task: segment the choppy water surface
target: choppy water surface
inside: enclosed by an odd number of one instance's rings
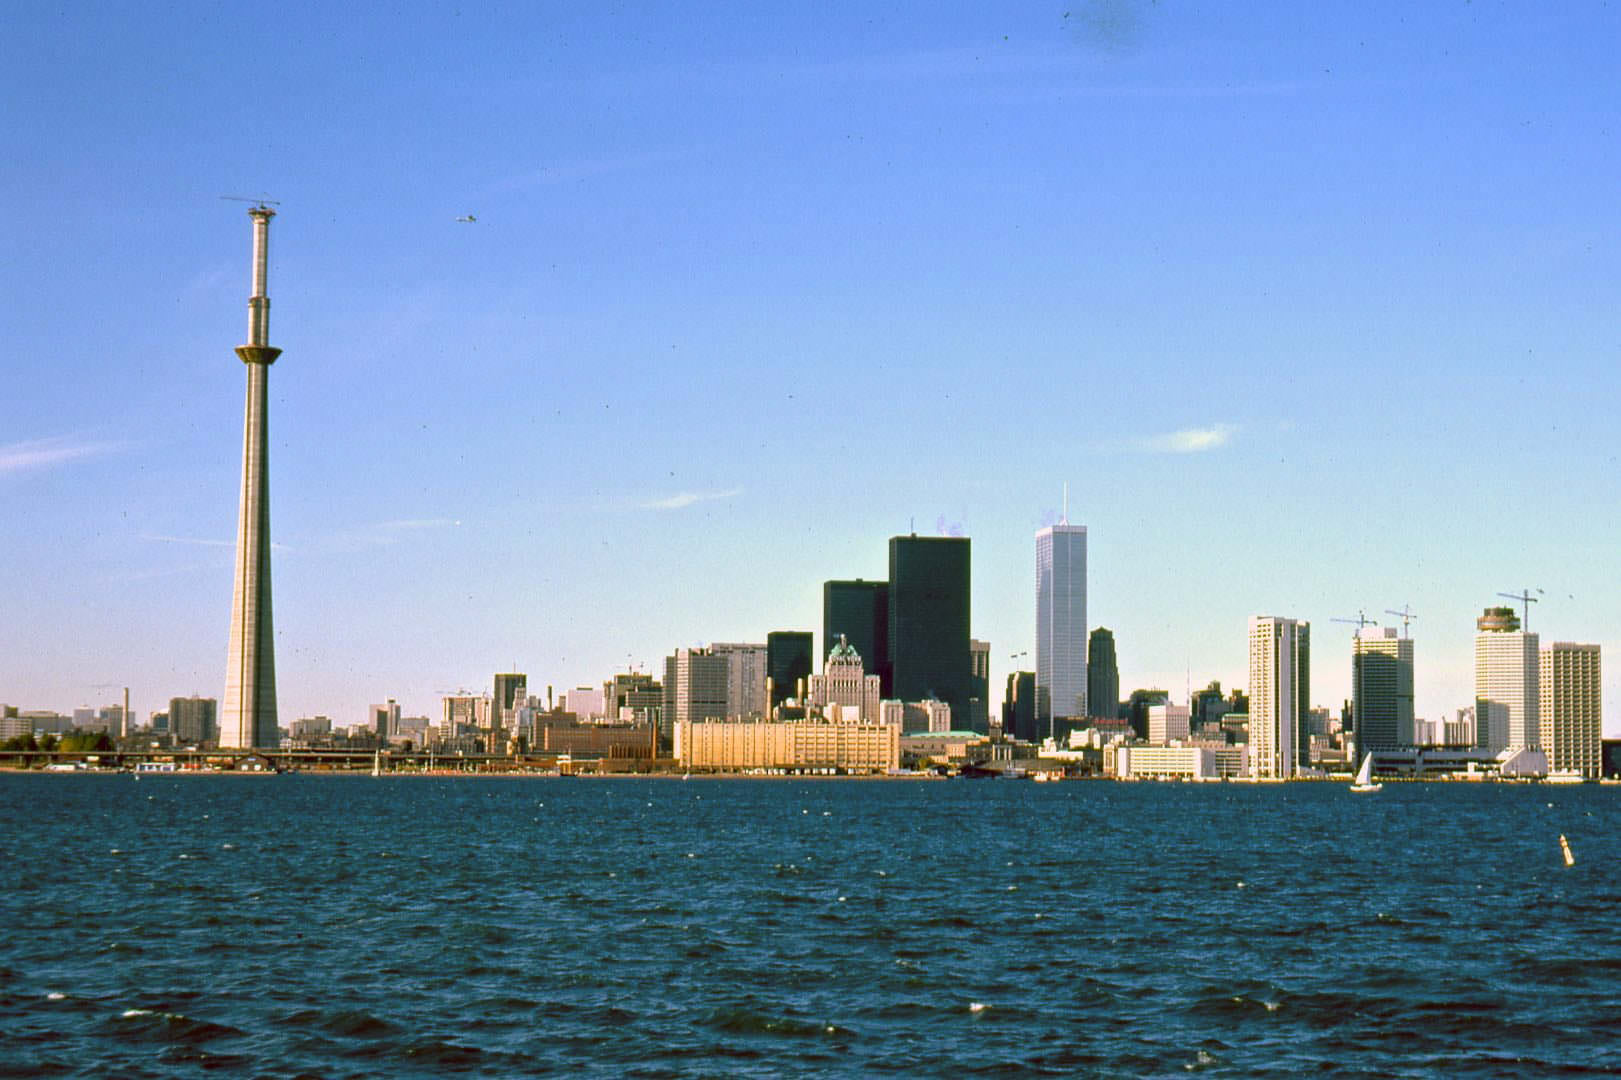
[[[1383,1075],[1493,1075],[1621,1069],[1621,882],[1616,881],[1621,789],[1397,784],[1370,798],[1336,785],[1128,785],[1093,783],[182,777],[0,775],[6,824],[0,875],[0,1072],[174,1077],[213,1069],[258,1076],[510,1075],[581,1069],[610,1075],[953,1074],[1286,1074],[1325,1067]],[[1579,862],[1566,870],[1556,840],[1568,834]]]

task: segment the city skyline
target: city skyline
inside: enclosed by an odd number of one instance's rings
[[[1351,697],[1350,636],[1327,627],[1356,610],[1413,606],[1416,714],[1433,720],[1473,701],[1473,619],[1499,589],[1544,588],[1528,627],[1543,639],[1621,647],[1621,615],[1607,591],[1618,548],[1613,313],[1621,268],[1606,182],[1618,159],[1604,103],[1618,13],[1587,4],[1538,13],[1265,9],[1264,14],[1126,4],[1115,32],[1053,12],[906,11],[877,19],[855,7],[737,21],[708,12],[626,36],[619,18],[586,8],[461,19],[426,11],[329,25],[313,7],[252,30],[171,12],[16,12],[2,79],[19,112],[0,293],[8,423],[0,438],[1,701],[31,709],[105,704],[125,684],[140,716],[183,694],[219,697],[240,464],[240,216],[219,194],[276,196],[279,373],[272,390],[280,718],[327,714],[351,723],[379,699],[434,716],[441,687],[482,684],[509,665],[562,688],[657,666],[674,647],[819,628],[823,581],[885,577],[882,538],[907,533],[973,537],[972,637],[989,641],[993,688],[1035,648],[1028,537],[1058,519],[1062,484],[1089,533],[1089,620],[1115,631],[1122,687],[1246,686],[1245,619],[1280,610],[1318,624],[1314,705]],[[298,77],[255,98],[273,138],[241,146],[238,56],[245,42],[297,58]],[[1621,730],[1615,666],[1602,683],[1610,734]],[[141,76],[154,63],[177,74],[172,88]],[[425,36],[436,62],[411,62]]]

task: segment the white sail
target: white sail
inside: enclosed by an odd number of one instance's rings
[[[1367,786],[1371,784],[1372,778],[1372,755],[1370,751],[1364,757],[1355,778],[1355,783],[1359,786]]]

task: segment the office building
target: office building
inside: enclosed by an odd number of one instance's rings
[[[665,734],[673,737],[674,730],[680,723],[727,719],[728,714],[728,685],[730,666],[727,656],[717,655],[707,648],[681,648],[665,659],[664,696],[661,727]]]
[[[789,698],[798,698],[802,696],[801,684],[814,672],[814,656],[813,633],[808,631],[776,631],[767,634],[767,675],[771,683],[769,706],[773,708]]]
[[[1359,752],[1392,750],[1415,746],[1413,693],[1414,689],[1414,643],[1410,637],[1400,637],[1394,627],[1367,626],[1359,629],[1353,640],[1352,693],[1353,732]]]
[[[1035,702],[1035,674],[1031,672],[1011,672],[1007,677],[1002,712],[1002,727],[1005,736],[1029,742],[1038,742],[1043,737],[1037,732]]]
[[[828,581],[824,583],[822,653],[826,654],[836,641],[845,640],[864,660],[868,673],[880,675],[885,696],[890,696],[892,684],[888,647],[889,635],[889,582],[857,579],[853,581]]]
[[[223,709],[219,711],[219,745],[226,748],[275,748],[279,740],[272,607],[268,466],[268,371],[282,350],[268,345],[269,302],[267,281],[269,221],[276,213],[262,202],[248,211],[253,223],[253,253],[249,343],[234,350],[246,369],[247,382],[242,474],[229,645]]]
[[[1602,687],[1600,645],[1556,642],[1539,652],[1539,737],[1551,772],[1579,774],[1585,778],[1596,779],[1602,775]]]
[[[1476,746],[1495,752],[1510,749],[1536,748],[1540,746],[1539,661],[1539,636],[1523,630],[1512,607],[1488,607],[1477,621],[1475,645],[1476,700],[1475,704]]]
[[[841,640],[833,645],[821,674],[810,676],[807,704],[814,708],[823,710],[827,719],[850,719],[874,724],[880,720],[881,682],[879,676],[866,674],[863,660],[847,642]]]
[[[1099,626],[1090,633],[1087,647],[1086,714],[1092,718],[1115,719],[1119,716],[1120,698],[1120,684],[1114,637],[1111,630]]]
[[[664,687],[649,674],[630,672],[616,675],[603,686],[605,718],[622,723],[659,725],[664,703]]]
[[[767,685],[768,646],[764,643],[726,643],[716,642],[709,648],[712,653],[725,658],[727,663],[727,717],[763,717],[768,713]]]
[[[1306,621],[1271,616],[1256,616],[1249,619],[1249,695],[1248,734],[1252,775],[1262,779],[1284,779],[1297,776],[1306,763],[1310,740],[1306,734],[1310,696],[1310,626]]]
[[[388,699],[385,704],[374,704],[369,707],[370,718],[369,726],[379,740],[386,741],[399,733],[401,708],[394,699]]]
[[[966,722],[966,729],[984,734],[989,732],[990,707],[989,702],[990,672],[990,643],[971,638],[970,643],[971,672],[969,710]]]
[[[1087,716],[1089,708],[1087,685],[1087,608],[1086,527],[1058,524],[1036,532],[1037,657],[1036,662],[1037,723],[1045,735],[1057,735],[1063,720]]]
[[[934,698],[950,706],[952,717],[964,721],[970,714],[972,667],[969,626],[970,622],[971,555],[970,539],[963,537],[921,537],[914,535],[892,537],[889,543],[889,660],[892,684],[885,696],[916,702]]]
[[[1165,703],[1149,706],[1147,710],[1148,741],[1155,743],[1165,743],[1175,740],[1183,740],[1189,738],[1191,711],[1188,706]]]
[[[527,681],[525,673],[498,673],[493,676],[494,690],[492,704],[491,727],[506,730],[516,726],[516,709],[525,703],[527,696]]]
[[[604,686],[581,686],[569,690],[564,696],[564,704],[567,710],[575,714],[581,723],[597,723],[607,718],[606,695]]]
[[[442,700],[441,738],[450,739],[489,730],[492,725],[492,698],[487,695],[459,694],[445,696]]]

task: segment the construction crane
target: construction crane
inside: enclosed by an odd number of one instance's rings
[[[280,206],[280,200],[273,200],[266,197],[248,197],[223,195],[219,197],[223,200],[251,203],[261,208],[267,208],[270,206]]]
[[[1362,685],[1363,677],[1363,666],[1359,659],[1356,664],[1357,682],[1353,704],[1351,731],[1354,737],[1361,739],[1361,711],[1364,698]],[[1366,617],[1363,610],[1359,608],[1357,618],[1331,618],[1330,621],[1356,625],[1358,636],[1367,625],[1379,625],[1377,621]],[[1359,643],[1355,648],[1359,657],[1361,647]]]
[[[1499,597],[1516,601],[1521,603],[1523,610],[1521,629],[1524,630],[1528,629],[1528,623],[1529,603],[1539,602],[1539,596],[1531,596],[1531,589],[1525,589],[1519,594],[1497,593]],[[1542,594],[1544,589],[1536,588],[1536,594]]]
[[[1403,638],[1409,637],[1409,625],[1412,620],[1416,620],[1418,616],[1410,611],[1410,604],[1404,604],[1404,608],[1400,610],[1386,609],[1385,613],[1402,618],[1403,628]]]
[[[1369,625],[1379,625],[1377,620],[1367,618],[1363,610],[1359,609],[1358,614],[1356,618],[1332,618],[1328,621],[1357,625],[1359,634],[1363,628]]]

